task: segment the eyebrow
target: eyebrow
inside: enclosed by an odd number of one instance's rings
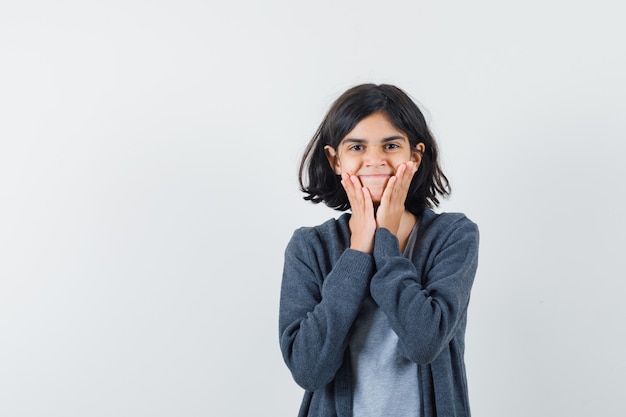
[[[385,138],[384,137],[381,141],[382,143],[386,143],[392,141],[400,139],[400,140],[407,141],[407,140],[404,136],[397,135],[393,136],[392,136]],[[361,144],[368,143],[368,141],[364,139],[354,138],[345,138],[345,139],[340,142],[344,142],[355,143]]]

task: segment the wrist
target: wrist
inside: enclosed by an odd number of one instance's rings
[[[350,245],[350,249],[358,251],[369,254],[373,254],[373,247],[374,245],[373,238],[368,241],[366,241],[355,239],[351,239]]]
[[[391,224],[382,222],[377,225],[377,229],[385,229],[395,236],[397,236],[399,228],[399,224]]]

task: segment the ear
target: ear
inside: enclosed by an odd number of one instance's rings
[[[324,146],[324,151],[331,167],[335,173],[335,174],[340,175],[341,173],[340,167],[339,160],[336,149],[329,145],[325,145],[327,146]]]
[[[416,145],[411,154],[411,160],[415,162],[416,162],[416,170],[419,168],[423,155],[425,151],[425,145],[421,142]]]

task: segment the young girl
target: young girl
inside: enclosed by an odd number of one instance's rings
[[[464,338],[468,305],[478,257],[478,229],[474,223],[460,213],[436,213],[432,210],[450,191],[448,180],[439,166],[437,146],[418,107],[404,92],[395,86],[366,84],[350,88],[335,101],[305,151],[300,168],[300,183],[306,199],[316,203],[322,202],[339,211],[351,211],[315,227],[304,227],[295,231],[286,249],[280,301],[279,325],[281,351],[295,381],[306,390],[299,416],[372,416],[417,417],[470,416],[464,361]]]

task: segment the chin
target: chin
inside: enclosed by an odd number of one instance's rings
[[[385,183],[371,183],[363,182],[363,186],[364,186],[369,190],[372,201],[376,203],[380,203],[381,200],[386,186],[387,185],[387,181],[383,182]]]
[[[382,199],[382,194],[380,195],[371,195],[372,202],[376,205],[379,205]]]

